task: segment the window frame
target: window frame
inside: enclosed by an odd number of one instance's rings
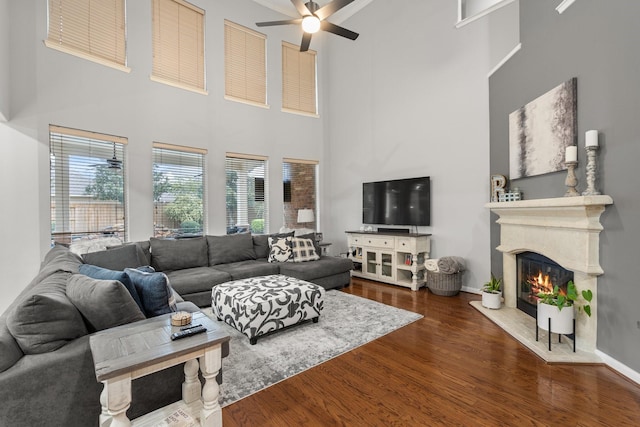
[[[248,232],[252,230],[251,221],[259,218],[249,219],[251,215],[248,207],[250,194],[245,192],[247,199],[245,202],[247,205],[247,210],[243,215],[238,207],[238,201],[236,198],[236,215],[234,224],[231,223],[229,216],[229,204],[228,181],[229,163],[232,162],[242,163],[243,161],[252,162],[262,162],[262,164],[253,165],[248,164],[244,166],[247,171],[249,167],[258,168],[263,167],[262,182],[263,193],[261,202],[263,203],[262,209],[263,211],[262,217],[264,224],[262,228],[262,233],[252,232],[254,234],[268,234],[269,230],[269,162],[266,156],[244,154],[227,152],[225,158],[225,205],[226,203],[225,216],[226,234],[235,234],[241,232]],[[240,223],[238,219],[243,216],[247,223]],[[230,233],[229,231],[235,227],[237,231]],[[247,172],[246,176],[249,176],[249,172]],[[256,196],[254,187],[254,197]],[[246,225],[246,230],[242,227]]]
[[[315,160],[311,160],[288,158],[283,158],[282,163],[283,181],[283,195],[284,227],[292,229],[301,228],[311,228],[315,230],[319,230],[320,219],[319,210],[319,161]],[[287,195],[285,170],[287,164],[294,165],[300,165],[313,166],[313,189],[312,204],[305,201],[299,202],[295,196],[297,186],[291,176],[289,181],[290,193],[290,201],[286,200]],[[309,226],[310,223],[304,223],[302,224],[297,222],[297,214],[299,209],[312,209],[314,213],[315,219],[313,226]],[[288,173],[293,173],[293,170]]]

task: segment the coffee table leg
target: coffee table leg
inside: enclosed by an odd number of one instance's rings
[[[186,362],[184,367],[185,379],[182,385],[182,397],[184,402],[188,404],[193,402],[201,398],[201,384],[198,377],[198,370],[199,368],[197,359],[193,359]]]
[[[130,406],[131,400],[131,378],[128,376],[111,379],[103,382],[104,388],[101,397],[101,402],[103,406],[103,412],[100,417],[100,426],[107,425],[111,427],[130,427],[131,423],[125,413]],[[110,417],[112,423],[108,423]]]
[[[205,351],[205,355],[200,358],[200,369],[205,380],[205,383],[202,392],[203,408],[201,414],[201,423],[202,427],[222,427],[222,414],[219,402],[219,386],[216,380],[216,376],[221,368],[221,346],[218,345]]]

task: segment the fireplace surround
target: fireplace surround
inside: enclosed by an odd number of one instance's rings
[[[500,244],[497,248],[503,255],[503,291],[506,307],[516,308],[518,291],[517,276],[517,255],[526,252],[534,252],[550,259],[573,274],[573,281],[579,291],[590,289],[594,296],[591,303],[592,315],[590,319],[582,312],[576,314],[576,347],[580,350],[593,353],[596,348],[597,330],[597,277],[603,273],[599,258],[599,234],[604,229],[600,221],[600,216],[607,206],[613,203],[612,197],[605,195],[584,196],[526,200],[510,202],[495,202],[484,205],[499,216],[497,222],[500,226]]]

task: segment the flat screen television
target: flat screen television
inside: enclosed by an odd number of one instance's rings
[[[401,179],[363,183],[363,224],[397,225],[430,226],[430,177],[421,177],[419,178]]]

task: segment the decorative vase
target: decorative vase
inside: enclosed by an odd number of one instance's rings
[[[561,334],[572,334],[574,331],[573,321],[574,317],[574,306],[566,306],[559,310],[557,306],[542,303],[538,303],[537,310],[537,324],[539,328],[548,331],[549,329],[549,319],[551,319],[551,332]]]
[[[493,309],[501,309],[501,300],[502,292],[495,293],[482,291],[482,306],[486,308]]]

